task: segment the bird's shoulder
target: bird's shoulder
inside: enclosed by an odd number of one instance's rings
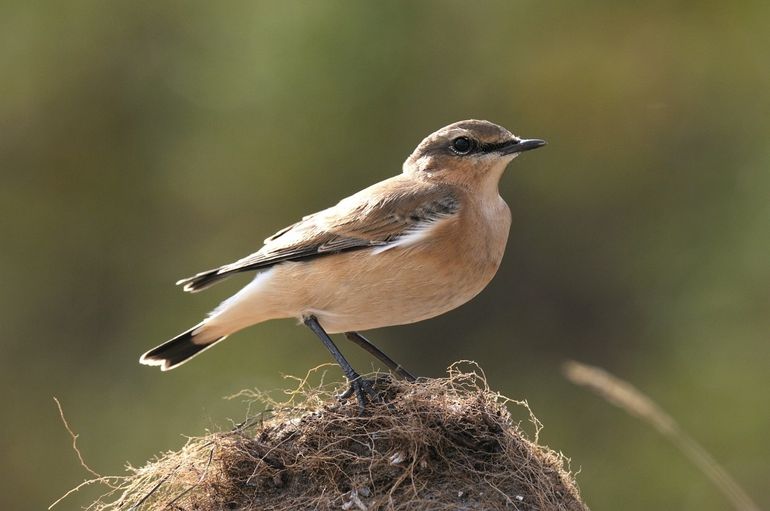
[[[281,230],[265,240],[264,250],[301,240],[309,241],[317,236],[327,236],[350,237],[363,240],[368,240],[374,244],[386,242],[415,224],[432,221],[455,213],[461,208],[463,199],[462,191],[448,184],[430,183],[403,175],[398,175],[374,184],[342,200],[332,207],[304,217],[300,221]]]

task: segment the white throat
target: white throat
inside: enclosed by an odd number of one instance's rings
[[[487,172],[482,181],[479,190],[484,198],[485,197],[492,198],[499,195],[499,190],[498,188],[499,182],[506,168],[510,162],[519,155],[516,153],[504,158],[499,159]]]

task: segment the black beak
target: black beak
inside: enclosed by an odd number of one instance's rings
[[[545,140],[535,139],[514,139],[499,149],[499,152],[503,155],[518,153],[539,148],[546,144]]]

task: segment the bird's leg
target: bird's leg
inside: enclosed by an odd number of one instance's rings
[[[362,335],[353,331],[344,333],[347,339],[361,347],[383,363],[391,370],[403,378],[408,381],[415,381],[416,377],[407,370],[397,363]]]
[[[370,383],[362,378],[352,367],[342,354],[329,336],[321,326],[315,316],[310,315],[303,318],[304,324],[310,328],[319,338],[341,368],[343,372],[350,384],[350,388],[339,397],[343,399],[347,398],[355,394],[358,402],[360,414],[364,412],[366,399],[364,393],[368,394],[372,398],[376,398],[377,395]]]

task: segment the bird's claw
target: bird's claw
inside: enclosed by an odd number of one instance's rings
[[[375,391],[371,381],[356,375],[357,376],[349,380],[350,383],[348,389],[338,396],[338,400],[345,400],[355,395],[358,403],[359,412],[362,416],[365,411],[365,408],[367,397],[372,401],[380,399],[378,393]]]

